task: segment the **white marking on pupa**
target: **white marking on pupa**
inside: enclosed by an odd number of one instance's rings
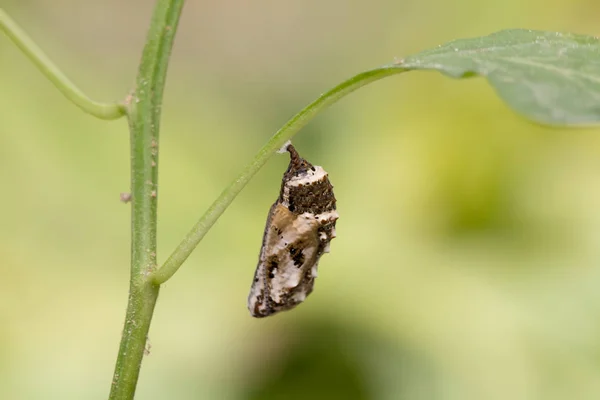
[[[288,147],[291,145],[291,141],[289,140],[284,143],[284,144],[278,151],[277,149],[277,153],[282,154],[286,153],[288,151]]]
[[[289,166],[283,177],[280,196],[270,209],[264,233],[258,264],[248,298],[248,308],[252,316],[257,318],[269,316],[278,312],[288,310],[303,302],[313,289],[320,257],[329,250],[330,240],[335,237],[335,224],[338,216],[333,188],[323,167],[314,166],[300,157],[290,142],[281,147],[290,153],[291,158]]]

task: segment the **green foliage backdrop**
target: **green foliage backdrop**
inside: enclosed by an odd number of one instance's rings
[[[344,100],[305,128],[294,143],[305,157],[329,171],[339,202],[338,237],[322,261],[314,295],[295,310],[260,322],[250,318],[245,307],[268,207],[274,201],[287,158],[274,157],[231,206],[178,274],[164,286],[150,333],[151,352],[145,359],[137,394],[139,398],[218,399],[338,398],[373,399],[597,399],[600,395],[600,161],[599,130],[570,131],[536,127],[515,116],[482,80],[452,81],[435,74],[413,74],[378,83]],[[99,398],[106,396],[122,325],[127,290],[129,253],[129,208],[119,202],[119,193],[129,190],[129,139],[124,121],[101,122],[74,109],[3,36],[0,40],[0,182],[0,272],[0,398]],[[158,260],[163,260],[195,220],[276,129],[315,96],[353,73],[458,37],[476,36],[515,26],[596,34],[599,5],[589,1],[421,2],[380,0],[350,7],[347,2],[187,2],[173,55],[162,120]],[[84,2],[62,1],[3,4],[76,82],[97,99],[121,99],[123,87],[131,86],[151,11],[149,2]]]

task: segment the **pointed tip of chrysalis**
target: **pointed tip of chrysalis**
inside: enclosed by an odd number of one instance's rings
[[[306,173],[307,170],[314,168],[312,164],[300,156],[292,144],[290,143],[286,149],[290,155],[290,162],[288,168],[285,175],[284,174],[284,179],[288,179],[294,176],[300,175]]]
[[[294,146],[290,143],[287,147],[286,150],[290,155],[290,160],[292,164],[298,164],[302,159],[299,155]]]

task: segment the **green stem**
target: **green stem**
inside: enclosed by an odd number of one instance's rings
[[[162,266],[153,275],[153,282],[160,285],[172,277],[200,242],[208,231],[251,179],[275,152],[279,149],[289,140],[304,126],[320,112],[357,89],[379,79],[392,75],[407,71],[403,68],[391,65],[364,72],[353,77],[335,87],[319,97],[287,122],[282,128],[278,130],[256,155],[252,161],[247,165],[236,179],[225,189],[188,233]]]
[[[129,103],[128,114],[130,129],[131,155],[132,229],[131,266],[130,291],[126,316],[109,399],[118,400],[132,399],[135,392],[154,308],[159,292],[159,286],[153,283],[149,277],[156,267],[157,190],[159,130],[161,107],[168,63],[184,0],[158,0],[156,4],[138,73],[135,90]]]
[[[102,103],[94,101],[88,97],[72,82],[63,73],[23,30],[19,26],[16,22],[9,17],[4,10],[0,8],[0,28],[33,63],[55,86],[69,100],[85,112],[101,119],[118,119],[126,114],[125,105],[116,103]]]

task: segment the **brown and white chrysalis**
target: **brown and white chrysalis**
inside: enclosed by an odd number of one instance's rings
[[[333,188],[328,178],[328,174],[321,166],[314,166],[300,156],[292,145],[288,144],[286,149],[291,157],[288,168],[284,174],[279,197],[270,209],[264,233],[258,264],[248,299],[248,309],[253,317],[261,318],[290,309],[303,302],[313,289],[320,257],[329,251],[330,241],[336,236],[335,227],[338,216]]]

